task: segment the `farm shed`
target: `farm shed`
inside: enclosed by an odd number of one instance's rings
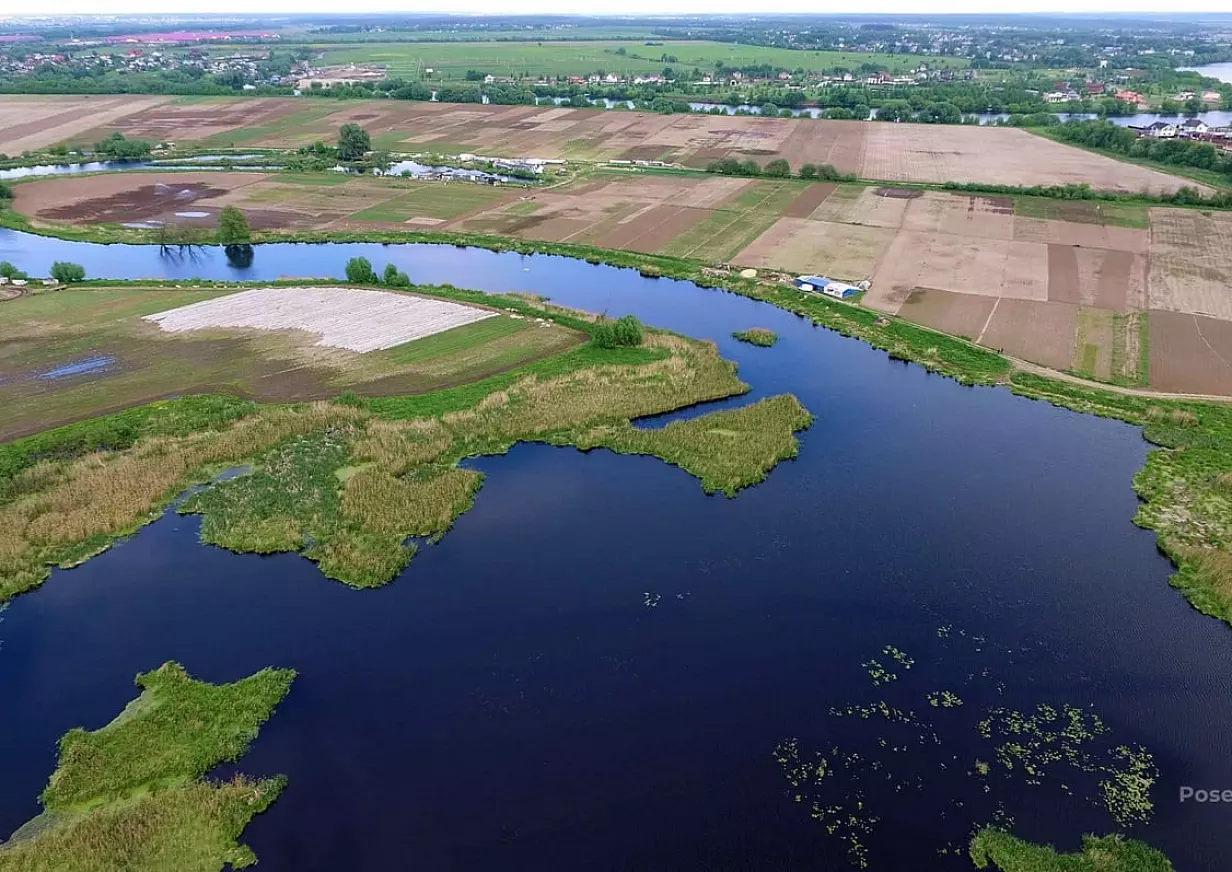
[[[840,299],[844,299],[854,296],[862,289],[821,276],[806,275],[797,277],[795,281],[796,286],[802,290],[809,291],[816,291],[826,295]]]

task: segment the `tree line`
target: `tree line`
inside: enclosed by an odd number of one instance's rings
[[[1167,164],[1216,172],[1232,178],[1232,156],[1222,153],[1212,143],[1180,138],[1139,137],[1134,130],[1118,126],[1108,121],[1088,120],[1070,122],[1054,127],[1054,136],[1066,142],[1139,159],[1145,159]]]

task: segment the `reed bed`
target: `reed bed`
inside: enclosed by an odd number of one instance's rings
[[[237,842],[251,818],[266,810],[280,794],[285,782],[279,778],[255,780],[239,775],[224,783],[197,782],[109,804],[86,814],[60,816],[35,824],[29,837],[20,836],[0,847],[0,872],[100,872],[104,870],[174,870],[178,872],[219,872],[225,865],[238,870],[254,864],[257,858],[249,848]]]
[[[970,855],[976,869],[994,868],[1007,872],[1172,872],[1173,866],[1164,854],[1140,841],[1128,839],[1118,834],[1101,837],[1085,835],[1081,852],[1073,854],[1060,854],[1053,847],[1036,845],[1023,841],[1000,829],[986,828],[975,834],[970,844]]]
[[[342,405],[321,403],[302,407],[267,408],[218,431],[209,430],[186,436],[151,436],[122,451],[99,451],[74,460],[38,462],[14,476],[21,494],[0,505],[0,602],[41,583],[51,565],[73,565],[105,549],[115,537],[127,534],[154,519],[187,485],[207,480],[218,467],[237,463],[280,441],[364,416],[362,412]]]
[[[721,492],[730,497],[741,489],[761,482],[777,463],[797,456],[799,445],[794,434],[810,426],[813,418],[794,396],[782,394],[739,409],[717,412],[689,420],[672,422],[662,429],[640,429],[628,422],[596,428],[572,440],[583,450],[603,447],[624,454],[650,454],[680,467],[700,479],[706,493]]]
[[[765,328],[751,328],[746,330],[733,332],[732,336],[739,341],[761,347],[772,347],[778,342],[778,336],[776,332]]]
[[[47,459],[38,453],[14,453],[5,498],[0,496],[0,600],[41,583],[51,564],[80,562],[157,516],[187,485],[207,482],[227,466],[248,465],[247,473],[201,490],[184,501],[180,511],[202,514],[202,540],[242,553],[301,552],[331,577],[360,588],[389,582],[417,552],[411,537],[441,537],[472,503],[483,477],[456,464],[465,457],[502,453],[518,441],[529,440],[657,455],[701,477],[706,488],[731,494],[762,479],[777,461],[796,455],[794,434],[811,420],[794,398],[783,397],[650,432],[633,428],[631,420],[746,392],[748,388],[713,344],[649,330],[640,347],[605,349],[593,344],[478,383],[422,396],[367,400],[349,395],[331,403],[209,412],[216,425],[197,431],[171,425],[168,414],[145,418],[132,409],[120,450],[99,450],[74,459]],[[91,430],[85,436],[40,436],[44,444],[101,445]]]

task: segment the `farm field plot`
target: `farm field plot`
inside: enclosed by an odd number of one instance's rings
[[[225,203],[221,198],[238,189],[261,182],[267,176],[259,173],[235,173],[202,171],[179,173],[114,173],[77,179],[66,176],[45,179],[35,183],[17,186],[14,207],[33,218],[59,222],[88,224],[109,223],[146,223],[156,221],[174,224],[216,223],[216,213]],[[265,226],[259,214],[250,217],[255,226]]]
[[[1078,307],[1072,304],[1010,299],[1001,299],[996,302],[982,339],[983,344],[1014,356],[1031,360],[1061,370],[1072,368],[1075,353]]]
[[[679,115],[541,107],[394,101],[340,101],[305,98],[153,98],[155,103],[115,108],[113,117],[102,115],[84,123],[72,122],[46,142],[87,139],[112,130],[149,138],[218,145],[292,147],[336,139],[339,126],[352,121],[366,126],[378,147],[399,151],[473,152],[500,156],[585,159],[642,158],[649,156],[700,167],[721,156],[764,161],[783,156],[795,167],[805,162],[834,164],[839,170],[871,179],[936,183],[950,181],[1034,185],[1087,182],[1094,187],[1126,191],[1171,191],[1193,182],[1007,128],[853,122],[805,119]],[[0,113],[13,112],[13,98],[0,98]],[[88,100],[63,101],[88,115]]]
[[[1185,392],[1232,395],[1232,321],[1179,312],[1152,310],[1148,315],[1149,335],[1149,370],[1151,386],[1160,390]]]
[[[82,137],[82,133],[110,123],[134,123],[133,118],[168,102],[171,98],[158,96],[138,97],[129,95],[57,96],[12,95],[0,98],[0,153],[15,155],[64,141],[82,139],[92,144],[97,138]]]
[[[1150,308],[1232,320],[1232,215],[1221,212],[1155,208],[1151,210],[1151,255],[1148,289]]]
[[[393,295],[413,301],[483,313],[483,318],[409,342],[406,330],[389,338],[394,347],[363,353],[318,345],[319,334],[298,330],[261,331],[226,328],[170,333],[145,319],[190,311],[194,304],[234,311],[235,290],[176,289],[128,287],[51,291],[0,302],[0,402],[6,411],[0,423],[0,439],[7,439],[99,414],[171,396],[195,393],[227,393],[268,401],[296,401],[326,398],[347,390],[374,396],[411,394],[470,382],[580,345],[586,336],[551,324],[409,295]],[[346,329],[356,334],[389,330],[385,322],[370,326],[353,319]]]
[[[871,277],[895,236],[895,231],[883,228],[784,217],[734,257],[734,261],[743,266],[787,269],[798,273],[821,274],[856,282]]]
[[[501,76],[524,77],[586,75],[601,70],[626,76],[642,73],[658,73],[666,66],[711,69],[718,60],[730,67],[764,64],[821,71],[840,66],[851,69],[868,62],[893,72],[915,68],[919,59],[891,54],[799,50],[703,41],[676,41],[656,39],[651,46],[645,40],[561,41],[530,42],[526,40],[458,43],[402,41],[345,46],[329,45],[312,46],[315,50],[324,51],[325,64],[371,64],[387,66],[391,77],[419,78],[427,67],[434,70],[433,78],[464,79],[468,69]],[[965,59],[929,58],[930,65],[966,67]]]
[[[218,329],[296,330],[320,335],[315,345],[349,350],[360,353],[386,349],[496,315],[494,311],[401,293],[334,287],[288,288],[279,287],[244,291],[219,299],[194,303],[184,307],[145,316],[145,320],[156,324],[164,331],[172,333]]]
[[[834,125],[857,124],[866,128],[865,156],[859,173],[860,177],[890,181],[955,182],[995,181],[1001,184],[1027,186],[1045,184],[1090,184],[1093,188],[1135,192],[1146,190],[1153,193],[1170,192],[1193,182],[1062,145],[1022,130],[1012,128],[846,122],[827,122]]]

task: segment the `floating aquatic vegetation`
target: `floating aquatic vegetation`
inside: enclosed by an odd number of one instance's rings
[[[878,656],[859,662],[876,687],[886,687],[892,698],[830,707],[830,718],[866,721],[856,729],[839,730],[859,745],[803,748],[798,738],[783,741],[773,753],[789,785],[792,801],[808,807],[809,815],[845,846],[849,861],[858,868],[870,868],[872,837],[885,812],[873,806],[888,799],[888,793],[945,791],[948,795],[927,798],[920,806],[933,808],[942,822],[971,799],[961,781],[970,778],[971,792],[997,804],[997,827],[1012,819],[997,796],[1022,797],[1017,785],[1044,786],[1093,802],[1107,811],[1119,827],[1148,822],[1153,811],[1150,794],[1159,775],[1151,754],[1142,747],[1112,743],[1112,729],[1097,712],[1071,704],[1040,703],[1024,709],[987,704],[988,698],[1003,694],[1006,687],[990,664],[971,670],[968,659],[973,652],[985,657],[1000,656],[1008,664],[1029,650],[1000,648],[983,637],[944,624],[937,630],[938,646],[965,658],[954,689],[918,690],[908,678],[925,679],[914,658],[895,646],[885,645]],[[973,761],[946,751],[949,741],[987,746]],[[939,850],[942,855],[960,853],[953,842]],[[987,819],[974,822],[976,830],[989,825]],[[932,659],[923,673],[932,673]],[[921,754],[922,746],[937,749]]]
[[[933,691],[928,693],[927,700],[932,707],[955,708],[963,705],[963,700],[956,694],[950,691],[947,690],[943,691]]]

